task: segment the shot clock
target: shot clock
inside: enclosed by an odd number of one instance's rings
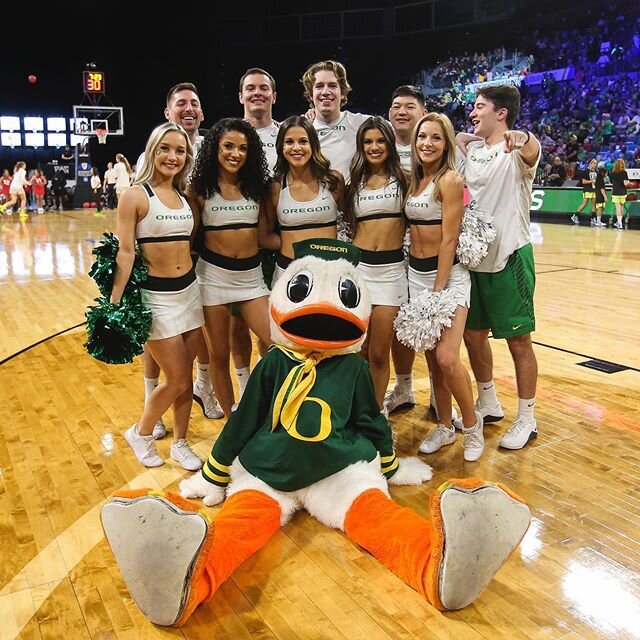
[[[85,94],[92,95],[98,94],[103,95],[105,94],[105,75],[103,72],[94,70],[85,70],[83,73],[83,90]]]

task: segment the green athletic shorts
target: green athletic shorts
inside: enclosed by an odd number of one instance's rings
[[[495,273],[487,273],[470,271],[471,281],[471,290],[470,307],[465,328],[473,330],[490,329],[494,338],[508,338],[533,332],[535,328],[535,320],[533,300],[535,285],[535,271],[532,246],[528,244],[512,253],[503,270]]]

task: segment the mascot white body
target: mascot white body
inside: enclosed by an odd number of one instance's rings
[[[103,527],[131,595],[144,614],[157,625],[182,626],[200,602],[207,601],[240,564],[267,543],[274,533],[301,508],[328,526],[342,530],[440,609],[458,609],[474,601],[523,538],[531,519],[528,507],[505,487],[478,479],[451,480],[440,487],[431,499],[431,522],[392,501],[387,484],[419,484],[431,478],[431,468],[416,458],[397,459],[393,446],[391,429],[377,406],[367,362],[356,355],[365,337],[370,311],[369,297],[356,271],[357,249],[338,240],[309,240],[295,246],[297,258],[278,280],[269,299],[273,346],[254,370],[240,404],[221,432],[202,471],[180,483],[181,496],[144,490],[118,493],[102,510]],[[212,523],[197,505],[184,498],[202,498],[207,507],[227,500]]]

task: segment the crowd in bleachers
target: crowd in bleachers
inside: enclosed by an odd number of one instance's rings
[[[518,73],[525,74],[529,72],[529,67],[533,61],[533,57],[527,58],[518,66],[521,56],[518,52],[509,52],[502,46],[487,52],[473,53],[465,52],[461,55],[454,56],[439,64],[433,71],[429,73],[430,83],[433,88],[454,88],[460,85],[495,80]]]
[[[594,158],[610,171],[616,159],[623,158],[628,167],[640,167],[640,92],[639,86],[640,54],[640,9],[623,2],[613,10],[607,6],[601,15],[591,14],[588,9],[575,19],[576,26],[554,31],[550,28],[543,28],[522,37],[523,51],[536,53],[530,59],[532,72],[573,67],[575,72],[567,81],[557,81],[550,72],[540,84],[529,85],[525,81],[520,85],[522,104],[518,126],[527,128],[539,137],[543,150],[540,172],[553,163],[553,157],[560,157],[567,170],[567,180]],[[473,131],[469,119],[473,94],[455,85],[457,77],[468,77],[467,84],[481,80],[483,76],[469,76],[472,71],[488,67],[483,63],[510,56],[504,49],[495,49],[488,53],[458,56],[442,63],[432,73],[453,83],[452,89],[432,98],[431,108],[447,112],[458,130]]]

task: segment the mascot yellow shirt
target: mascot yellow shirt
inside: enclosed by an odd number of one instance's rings
[[[275,489],[287,492],[304,488],[359,461],[372,461],[380,454],[382,472],[390,478],[399,466],[393,447],[392,431],[377,405],[368,363],[357,354],[349,354],[322,359],[313,366],[314,383],[299,405],[297,416],[292,421],[284,419],[280,412],[295,385],[296,369],[302,369],[304,357],[279,347],[272,347],[252,373],[238,409],[232,414],[219,436],[203,469],[203,477],[219,486],[225,486],[230,482],[229,467],[237,455],[245,469]]]

